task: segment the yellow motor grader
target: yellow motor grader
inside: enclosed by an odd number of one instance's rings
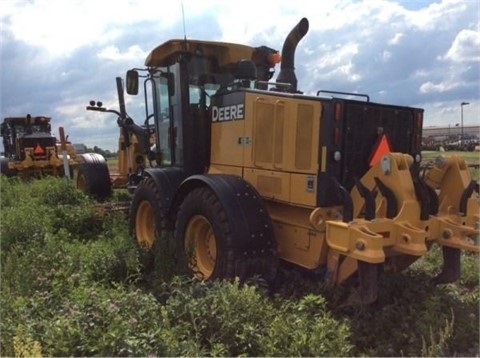
[[[137,95],[142,77],[148,118],[153,118],[156,166],[143,169],[141,180],[135,188],[130,210],[130,224],[138,245],[152,251],[158,242],[174,237],[176,244],[176,262],[193,276],[205,280],[259,275],[270,281],[274,277],[280,260],[317,272],[324,272],[324,279],[335,284],[357,277],[361,302],[375,302],[378,289],[377,283],[380,269],[403,270],[425,254],[434,245],[441,245],[444,257],[443,269],[434,280],[438,283],[454,282],[460,275],[460,250],[479,252],[479,199],[465,161],[458,157],[440,159],[427,172],[420,170],[423,109],[371,102],[368,95],[322,90],[308,96],[297,89],[294,61],[296,46],[308,31],[309,21],[304,17],[288,34],[281,52],[265,46],[253,47],[240,44],[182,39],[168,41],[153,49],[146,59],[145,68],[127,71],[126,85],[127,93]],[[280,62],[280,72],[273,82],[274,66]]]
[[[0,127],[1,135],[3,139],[3,143],[5,155],[0,158],[0,166],[1,174],[8,176],[16,176],[27,177],[38,176],[46,174],[57,176],[66,176],[71,177],[74,168],[80,161],[72,144],[66,140],[63,127],[59,128],[60,136],[60,140],[51,134],[51,117],[41,116],[32,117],[29,113],[26,117],[11,117],[5,118]]]

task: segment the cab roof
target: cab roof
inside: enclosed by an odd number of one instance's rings
[[[149,67],[166,66],[173,64],[177,59],[177,54],[188,53],[195,55],[199,55],[205,57],[213,57],[217,59],[219,66],[233,63],[243,59],[251,60],[255,49],[254,47],[238,44],[222,42],[174,39],[166,42],[153,49],[147,57],[144,64]]]
[[[51,118],[52,117],[40,116],[33,117],[33,116],[29,118],[27,117],[8,117],[4,118],[4,123],[15,124],[41,124],[50,122]]]

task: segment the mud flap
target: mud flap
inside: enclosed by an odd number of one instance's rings
[[[454,282],[460,277],[460,258],[461,254],[460,249],[444,246],[442,246],[443,254],[443,264],[442,271],[432,280],[436,284],[442,284]]]

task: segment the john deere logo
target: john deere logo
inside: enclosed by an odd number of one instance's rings
[[[230,121],[233,120],[244,119],[244,104],[235,104],[237,105],[219,106],[212,106],[212,122]]]

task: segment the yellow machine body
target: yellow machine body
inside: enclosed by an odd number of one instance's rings
[[[326,165],[326,149],[320,146],[320,122],[325,119],[322,112],[322,101],[314,97],[283,94],[279,95],[253,90],[245,90],[243,103],[215,109],[212,115],[211,144],[211,164],[208,172],[213,174],[226,173],[240,176],[257,189],[265,201],[272,219],[280,258],[308,269],[314,269],[327,264],[331,280],[339,284],[357,270],[357,260],[375,264],[386,263],[395,270],[402,270],[427,252],[432,243],[479,252],[480,246],[473,241],[479,233],[479,201],[476,195],[468,199],[467,213],[459,213],[458,201],[471,179],[467,166],[462,158],[448,158],[429,171],[426,181],[436,188],[442,188],[440,195],[440,213],[425,220],[420,220],[421,203],[417,200],[410,170],[414,160],[409,154],[387,153],[361,179],[362,183],[371,190],[376,190],[375,178],[381,179],[393,192],[400,207],[394,218],[386,218],[386,199],[378,194],[375,219],[369,221],[362,218],[363,200],[354,187],[351,192],[354,209],[354,221],[342,222],[342,206],[317,207],[317,175]],[[349,259],[339,260],[340,255]],[[233,91],[232,97],[240,94]],[[229,103],[228,94],[224,102]]]

